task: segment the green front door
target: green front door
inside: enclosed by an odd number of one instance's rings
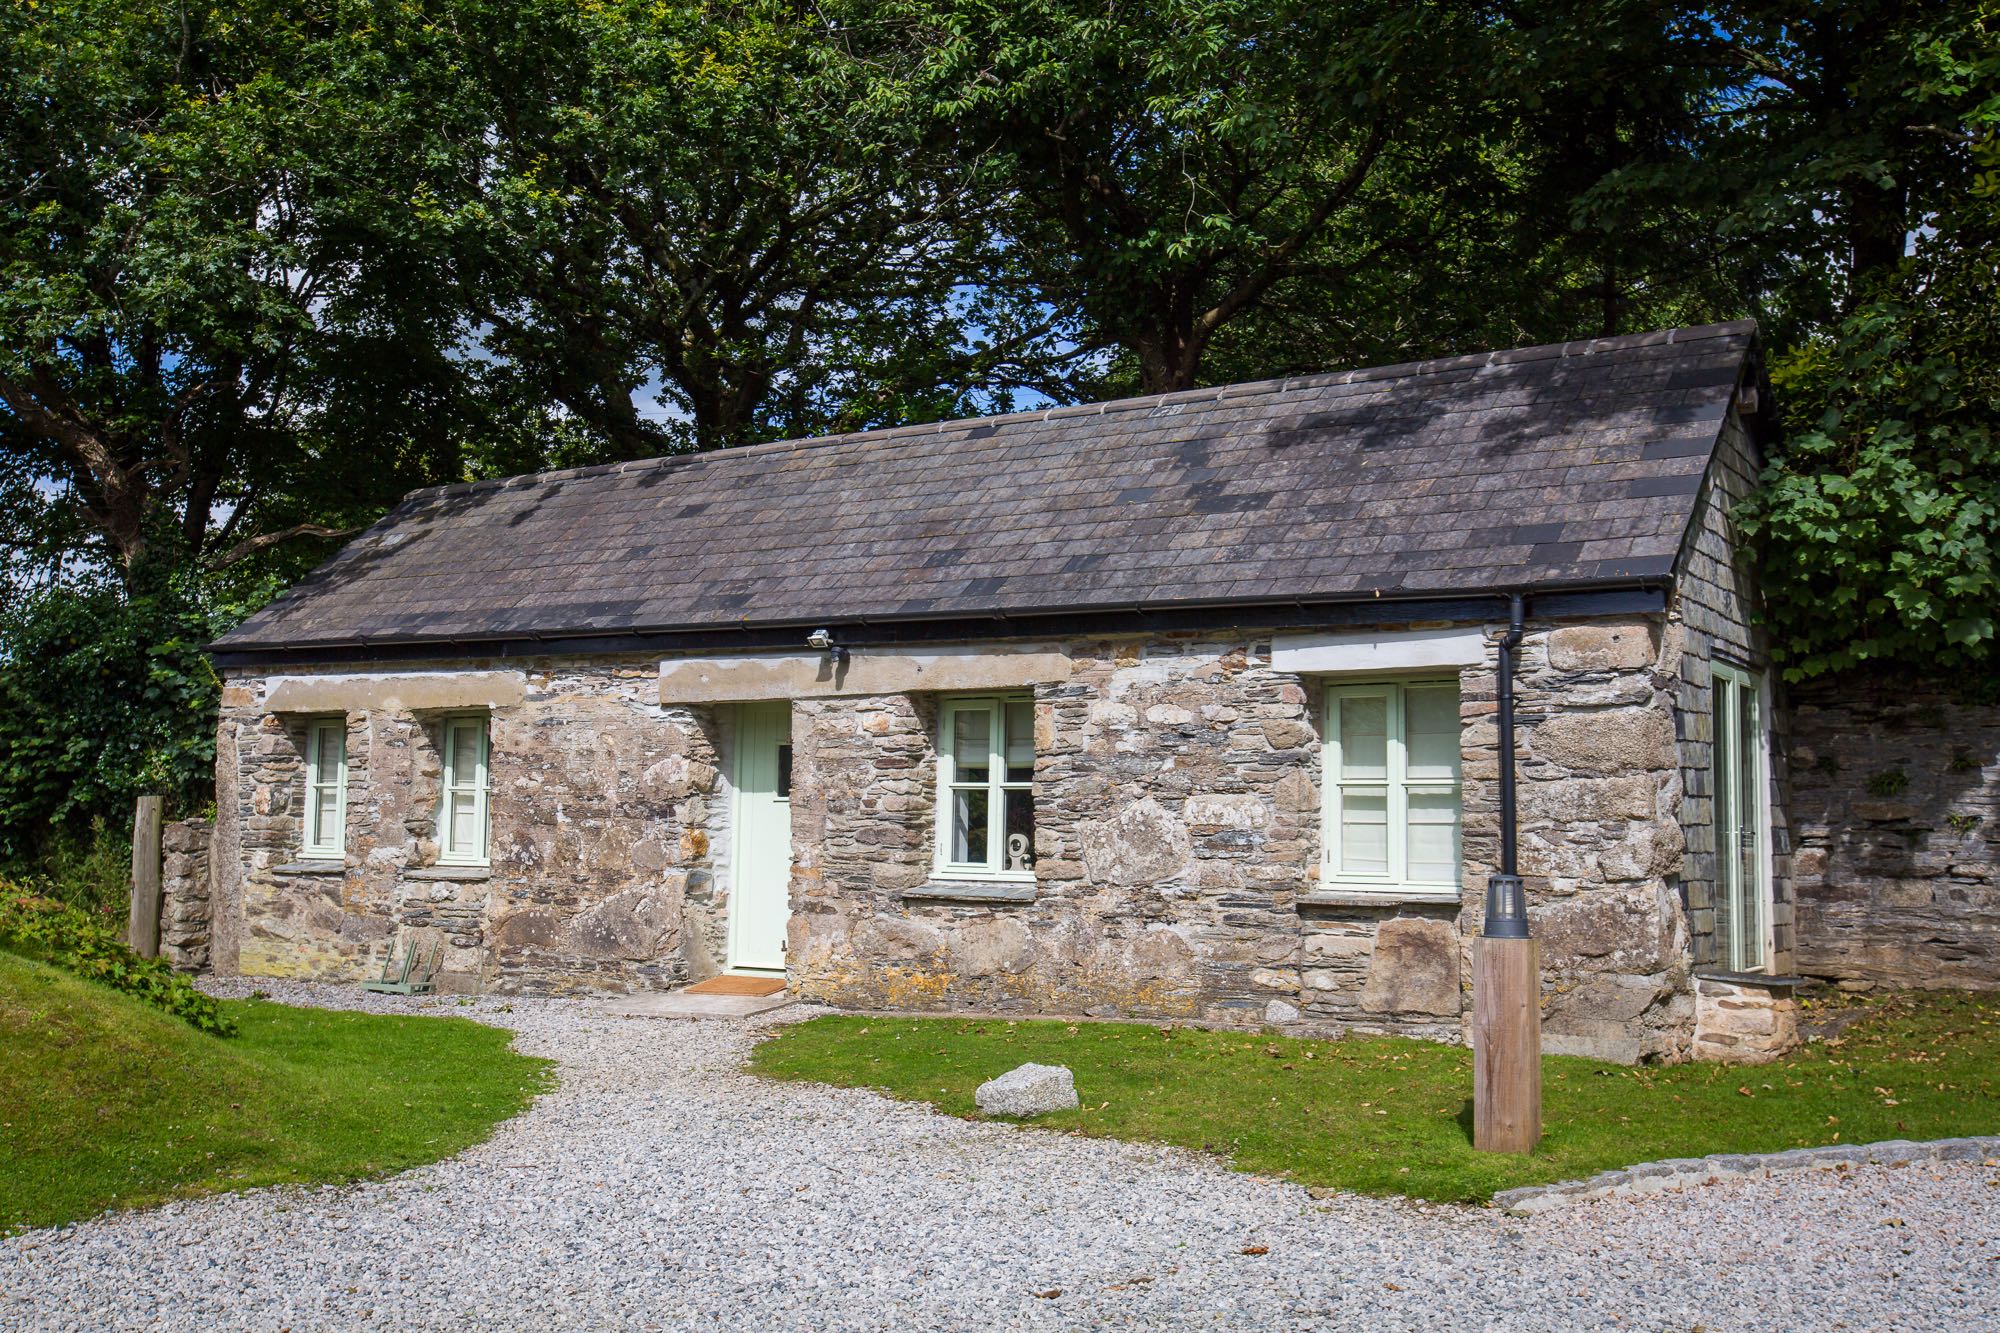
[[[736,730],[733,881],[729,913],[729,968],[741,971],[783,971],[790,910],[791,842],[790,807],[791,766],[790,707],[786,702],[739,705]]]

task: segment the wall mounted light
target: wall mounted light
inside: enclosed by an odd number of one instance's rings
[[[849,649],[835,643],[829,629],[817,628],[806,637],[808,646],[818,651],[828,654],[837,668],[845,666],[849,659]]]

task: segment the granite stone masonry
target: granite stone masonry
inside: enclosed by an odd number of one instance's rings
[[[2000,705],[1968,700],[1934,683],[1856,676],[1794,690],[1790,760],[1794,817],[1800,840],[1795,858],[1799,908],[1797,970],[1851,986],[2000,987]]]
[[[1498,842],[1493,657],[1459,672],[1464,877],[1457,893],[1433,897],[1329,892],[1321,886],[1324,689],[1316,678],[1274,668],[1269,635],[1172,635],[1062,643],[1067,676],[1034,685],[1034,880],[1006,898],[935,872],[939,695],[923,693],[793,700],[789,984],[802,997],[852,1007],[1178,1018],[1309,1032],[1390,1031],[1460,1040],[1470,997],[1470,945]],[[237,755],[224,834],[244,849],[228,891],[233,968],[246,974],[361,977],[412,946],[441,953],[446,988],[536,992],[658,989],[720,969],[728,909],[730,708],[663,708],[646,700],[652,672],[611,659],[525,666],[519,701],[491,709],[491,867],[436,865],[440,769],[436,716],[364,687],[348,720],[347,854],[337,863],[301,859],[303,718],[265,709],[302,689],[241,675],[227,687],[224,753]],[[1681,862],[1669,625],[1638,619],[1530,628],[1520,670],[1523,861],[1544,953],[1549,1048],[1629,1059],[1685,1057],[1693,1028],[1685,924],[1675,886]],[[313,699],[336,698],[344,677],[329,671]]]
[[[213,834],[213,821],[198,818],[167,823],[162,831],[163,867],[160,954],[179,970],[199,973],[209,967],[212,921],[210,846]]]
[[[659,708],[654,665],[609,660],[592,663],[541,663],[523,673],[522,702],[491,709],[489,866],[440,866],[436,830],[440,798],[439,713],[403,710],[392,697],[347,712],[345,855],[336,862],[303,857],[303,718],[262,708],[273,681],[232,677],[223,691],[219,845],[241,849],[218,876],[218,970],[249,975],[360,978],[411,947],[441,959],[441,989],[531,991],[658,989],[715,970],[713,916],[721,910],[709,852],[722,825],[717,741],[702,711]]]

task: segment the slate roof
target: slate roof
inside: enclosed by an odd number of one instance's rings
[[[1753,345],[1754,325],[1734,323],[1209,389],[1158,397],[761,446],[418,491],[292,590],[214,645],[227,653],[362,644],[458,643],[569,635],[1163,607],[1287,599],[1314,601],[1586,583],[1659,582],[1670,576],[1695,495]]]

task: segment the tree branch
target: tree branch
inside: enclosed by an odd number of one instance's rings
[[[307,536],[340,539],[351,537],[360,532],[360,528],[336,529],[313,523],[301,523],[286,529],[256,535],[238,542],[206,561],[209,568],[217,570],[225,568],[262,551],[294,539]]]

